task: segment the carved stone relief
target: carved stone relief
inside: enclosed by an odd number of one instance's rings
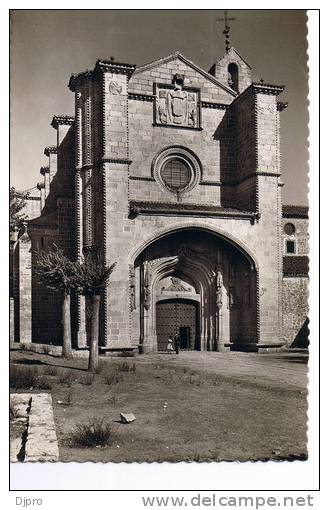
[[[276,114],[277,112],[277,105],[275,104],[270,104],[268,105],[261,106],[259,105],[258,104],[256,108],[258,113],[265,114]]]
[[[156,123],[166,125],[172,125],[195,128],[199,127],[198,96],[197,91],[184,90],[181,82],[179,82],[174,79],[174,83],[172,89],[158,84],[156,98]]]
[[[120,95],[122,92],[122,85],[118,82],[114,80],[109,82],[109,90],[110,94],[115,95]]]
[[[171,277],[170,280],[171,280],[171,284],[167,287],[163,287],[161,288],[161,292],[165,291],[172,292],[170,291],[179,292],[191,292],[191,289],[184,286],[179,278],[173,277]]]

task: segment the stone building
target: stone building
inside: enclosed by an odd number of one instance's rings
[[[75,116],[57,115],[50,122],[57,134],[57,143],[44,149],[50,163],[40,169],[44,181],[39,183],[41,214],[29,222],[28,227],[17,243],[17,311],[15,341],[60,344],[62,335],[60,295],[38,286],[34,273],[35,253],[56,243],[74,260],[88,253],[99,254],[106,264],[117,263],[102,301],[100,324],[100,345],[105,349],[138,349],[143,352],[165,350],[169,334],[180,333],[182,348],[201,350],[236,350],[263,351],[292,345],[306,332],[307,308],[307,207],[281,205],[280,116],[288,104],[277,101],[284,86],[252,81],[252,69],[232,46],[207,72],[180,54],[176,53],[140,67],[111,60],[97,60],[94,69],[70,76],[69,87],[75,98]],[[88,345],[89,329],[89,302],[76,295],[72,301],[72,342],[77,349]]]

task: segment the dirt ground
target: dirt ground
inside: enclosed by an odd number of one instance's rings
[[[209,461],[306,459],[307,455],[306,439],[307,429],[307,356],[302,353],[276,353],[270,354],[238,353],[182,352],[177,356],[173,354],[138,355],[132,358],[101,358],[99,373],[92,377],[86,372],[87,359],[65,360],[45,354],[17,351],[12,353],[12,362],[17,365],[30,367],[48,381],[52,395],[55,421],[61,461],[133,462],[154,461]],[[113,425],[113,441],[110,446],[89,448],[71,447],[67,438],[77,423],[84,423],[93,418],[102,418]],[[132,412],[137,419],[131,424],[120,424],[120,412]]]

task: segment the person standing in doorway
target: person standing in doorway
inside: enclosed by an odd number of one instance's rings
[[[176,354],[179,354],[180,346],[181,342],[180,335],[177,333],[174,337],[174,346]]]
[[[173,348],[173,338],[172,340],[171,335],[168,339],[167,350],[167,352],[172,353],[173,353],[174,349]]]

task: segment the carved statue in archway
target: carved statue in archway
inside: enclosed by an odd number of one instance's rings
[[[222,274],[220,270],[217,271],[216,280],[216,306],[220,309],[222,308],[222,304],[223,304],[222,300],[223,294],[223,279]]]
[[[147,260],[144,264],[144,299],[143,303],[146,310],[149,310],[151,302],[150,283],[150,277],[148,265],[148,264]]]

